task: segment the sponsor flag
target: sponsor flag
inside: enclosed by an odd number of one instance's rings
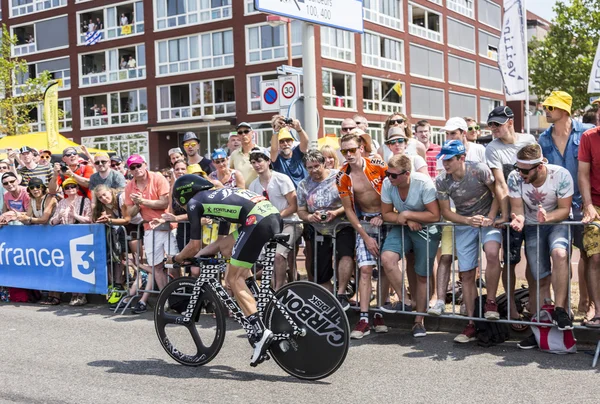
[[[48,148],[52,150],[58,147],[59,140],[58,105],[58,94],[59,82],[54,82],[47,88],[44,94],[44,114],[46,125]]]
[[[121,27],[121,35],[130,35],[132,33],[132,29],[131,25],[125,25]]]
[[[401,83],[399,80],[393,87],[393,89],[401,98],[403,94]]]
[[[88,45],[93,45],[97,43],[102,39],[102,35],[101,31],[93,31],[91,32],[87,32],[86,34],[85,45],[90,46]]]
[[[528,72],[527,49],[526,22],[526,18],[523,0],[504,0],[504,11],[502,31],[499,42],[498,53],[498,64],[504,83],[505,93],[507,101],[527,100],[528,94]]]
[[[599,41],[594,60],[590,76],[588,87],[588,93],[592,94],[596,93],[600,93],[600,41]]]

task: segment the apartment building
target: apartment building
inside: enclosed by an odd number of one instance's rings
[[[59,93],[60,107],[65,113],[60,125],[64,135],[86,145],[114,150],[124,155],[136,152],[148,156],[152,168],[167,166],[166,150],[177,145],[184,131],[194,131],[199,134],[205,151],[226,144],[228,134],[241,121],[251,122],[259,134],[259,143],[266,144],[272,133],[268,123],[272,114],[260,110],[260,81],[277,78],[276,68],[288,61],[288,41],[286,25],[272,26],[267,23],[266,15],[255,11],[253,0],[1,0],[2,21],[19,40],[12,53],[29,62],[29,77],[47,70],[64,83]],[[364,0],[365,33],[360,35],[325,27],[316,28],[318,82],[320,134],[336,132],[342,119],[360,112],[368,118],[372,135],[382,139],[383,122],[390,113],[401,110],[413,123],[423,118],[440,127],[451,116],[472,116],[483,123],[489,111],[504,101],[502,81],[497,65],[497,51],[501,25],[501,0]],[[291,23],[291,52],[294,66],[302,67],[302,22]],[[41,109],[32,111],[32,131],[44,131]],[[401,97],[393,91],[383,98],[398,80],[402,83],[403,93]]]

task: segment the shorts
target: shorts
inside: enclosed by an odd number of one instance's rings
[[[531,273],[535,280],[543,279],[551,274],[551,252],[558,248],[566,250],[569,248],[568,233],[568,225],[562,225],[540,226],[539,237],[538,239],[537,226],[528,225],[524,227],[525,245],[525,251]]]
[[[377,257],[373,256],[368,250],[362,238],[359,233],[356,233],[356,252],[357,264],[359,268],[365,266],[373,266],[377,265]],[[387,231],[387,226],[383,225],[380,227],[373,226],[369,224],[363,224],[364,229],[368,235],[376,240],[380,248],[383,240],[385,240]],[[371,217],[377,216],[380,214],[375,214],[371,215],[366,215],[360,218],[362,220],[367,220]]]
[[[307,243],[307,247],[311,249],[312,261],[309,265],[314,265],[315,257],[314,247],[315,243],[315,237],[320,236],[316,243],[316,270],[312,269],[318,284],[323,284],[329,282],[333,276],[333,237],[330,235],[322,235],[315,232],[314,228],[310,225],[305,225],[304,236]],[[355,238],[354,229],[350,226],[339,228],[336,234],[336,242],[335,246],[336,258],[338,262],[343,257],[349,257],[354,258],[354,242]],[[310,282],[315,279],[309,279]]]
[[[489,242],[496,242],[501,245],[502,239],[500,230],[494,227],[482,227],[478,228],[469,226],[455,226],[456,254],[458,260],[459,272],[465,272],[475,269],[479,264],[480,243],[484,245]],[[482,239],[480,241],[480,230]]]
[[[571,234],[572,242],[571,244],[578,248],[581,252],[585,250],[584,245],[584,233],[586,226],[580,225],[571,225]],[[572,209],[572,218],[571,220],[579,222],[583,219],[583,212],[579,209]]]
[[[176,234],[177,248],[178,246],[179,251],[182,251],[185,246],[189,243],[190,237],[190,223],[178,223]]]
[[[446,225],[448,226],[443,226],[441,240],[441,255],[457,255],[454,248],[453,235],[453,230],[454,226],[450,225]]]
[[[401,258],[408,252],[414,251],[415,259],[415,271],[417,275],[424,277],[433,272],[433,266],[441,238],[441,234],[436,226],[431,226],[427,229],[425,228],[419,231],[413,231],[407,226],[393,226],[388,233],[381,251],[390,251],[399,254]]]
[[[127,236],[128,236],[133,240],[139,240],[143,239],[144,235],[144,229],[143,225],[133,224],[134,223],[129,223],[129,224],[125,226],[125,228],[127,232]]]
[[[259,257],[264,246],[274,235],[279,233],[282,228],[282,221],[280,215],[274,213],[260,219],[251,225],[244,225],[232,233],[233,236],[236,241],[233,247],[232,256],[230,261],[231,265],[247,268],[251,268]]]
[[[508,226],[501,229],[502,238],[502,243],[503,251],[500,260],[506,260],[506,256],[507,250],[509,253],[509,264],[514,265],[518,264],[521,260],[521,247],[523,243],[524,237],[524,233],[516,231],[512,227]],[[508,234],[509,238],[508,248],[507,245],[507,227],[509,232]]]
[[[144,234],[144,248],[149,266],[154,266],[162,263],[165,257],[165,254],[170,255],[178,254],[178,249],[176,243],[176,236],[171,231],[151,230],[147,230]]]
[[[288,239],[288,244],[293,247],[300,238],[302,234],[302,229],[303,229],[301,224],[285,224],[280,233],[291,234],[289,241]],[[277,246],[276,253],[286,258],[287,258],[290,251],[291,250],[278,243]]]
[[[596,225],[590,225],[585,226],[584,230],[583,241],[583,246],[586,252],[588,257],[596,254],[600,254],[600,228],[597,226],[600,225],[600,221],[595,221]],[[600,213],[600,207],[594,206],[597,212]]]

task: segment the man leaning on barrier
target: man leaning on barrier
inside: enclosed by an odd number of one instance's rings
[[[543,158],[540,146],[535,144],[523,147],[518,153],[514,171],[509,175],[508,182],[511,211],[511,227],[515,230],[524,233],[526,255],[534,282],[529,289],[529,296],[534,308],[546,298],[551,298],[550,285],[553,287],[556,306],[553,313],[553,322],[558,325],[559,330],[572,330],[572,320],[569,313],[570,307],[568,299],[569,277],[568,255],[569,241],[568,225],[539,226],[534,224],[557,223],[568,219],[571,208],[573,192],[573,179],[565,168],[550,164]],[[538,301],[537,294],[538,282],[540,294]]]
[[[382,212],[384,221],[396,223],[401,226],[393,226],[383,244],[381,260],[390,283],[398,293],[404,289],[404,279],[397,263],[407,252],[414,251],[415,257],[415,266],[406,270],[416,272],[417,285],[410,285],[410,289],[416,294],[417,312],[422,313],[427,309],[428,294],[427,285],[429,277],[433,272],[433,265],[438,248],[441,234],[436,226],[425,226],[440,220],[440,211],[436,196],[436,188],[428,174],[411,172],[411,162],[407,155],[395,155],[389,160],[381,195],[382,201]],[[426,331],[423,322],[423,316],[417,316],[412,330],[413,337],[425,337]]]

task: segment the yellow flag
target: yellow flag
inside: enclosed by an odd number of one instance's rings
[[[121,27],[121,34],[124,35],[128,35],[132,33],[132,29],[131,25],[125,25]]]
[[[44,114],[46,126],[48,149],[54,149],[58,147],[59,140],[58,101],[58,93],[59,83],[54,81],[46,90],[44,96]]]
[[[393,89],[401,98],[403,94],[401,83],[399,80],[393,87]]]

